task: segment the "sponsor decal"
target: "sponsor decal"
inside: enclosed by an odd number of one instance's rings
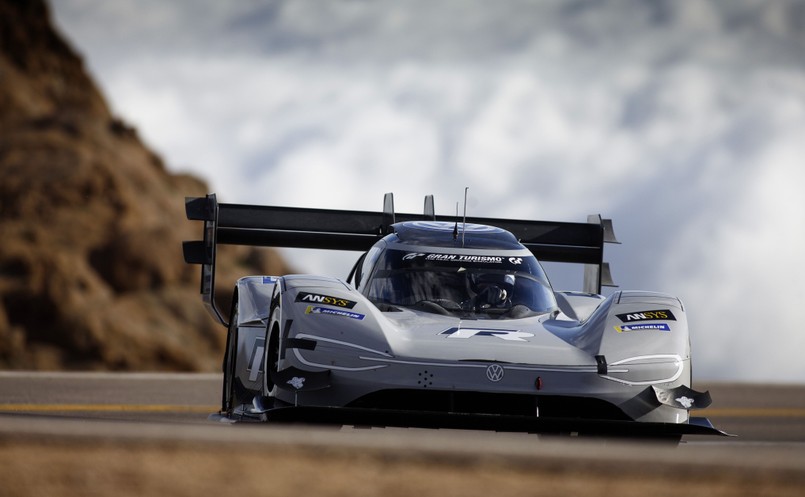
[[[296,298],[296,302],[302,302],[314,304],[324,304],[352,309],[357,303],[357,302],[342,298],[335,297],[322,294],[318,294],[305,292],[299,292]]]
[[[292,385],[291,386],[297,390],[301,389],[304,385],[305,379],[304,377],[294,377],[289,380],[285,383]]]
[[[619,314],[616,316],[623,322],[630,322],[652,320],[677,320],[670,310],[666,309],[661,309],[659,310],[644,311],[635,313]]]
[[[535,334],[513,330],[490,329],[476,328],[460,328],[454,327],[440,333],[440,335],[445,335],[449,338],[454,339],[465,339],[479,336],[496,337],[503,340],[512,341],[528,341],[524,338],[533,337]]]
[[[364,314],[343,310],[317,306],[307,306],[305,313],[308,314],[321,314],[334,315],[339,316],[346,317],[358,320],[362,320],[366,317]]]
[[[500,264],[504,261],[503,257],[491,255],[471,255],[449,254],[423,254],[426,261],[453,262],[473,262],[481,264]]]
[[[402,260],[411,260],[415,259],[419,257],[423,257],[427,254],[421,253],[409,253],[404,256],[403,256]]]
[[[500,256],[478,255],[447,254],[433,253],[427,254],[425,253],[409,253],[403,256],[402,260],[412,260],[421,258],[427,261],[466,263],[489,264],[503,264],[507,262],[514,265],[520,265],[523,261],[522,257],[508,257]]]
[[[433,261],[467,263],[499,264],[504,262],[505,258],[500,256],[474,255],[444,254],[427,254],[424,260]]]
[[[492,382],[498,382],[502,380],[505,374],[505,370],[501,365],[497,364],[492,364],[487,367],[486,372],[487,379]]]
[[[513,265],[520,265],[524,262],[522,257],[510,257],[500,256],[478,255],[446,254],[438,253],[419,253],[411,252],[402,257],[402,261],[409,261],[421,258],[426,261],[461,263],[492,264],[503,264],[507,263]]]
[[[262,284],[275,284],[278,280],[278,278],[273,276],[263,276],[262,279]]]
[[[684,407],[684,408],[689,409],[694,405],[694,399],[689,398],[685,396],[683,396],[675,399],[678,403]]]
[[[627,332],[647,330],[652,330],[666,332],[671,332],[669,325],[665,323],[658,323],[656,324],[640,324],[628,325],[616,326],[614,327],[618,333]]]

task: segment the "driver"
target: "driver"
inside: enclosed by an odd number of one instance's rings
[[[515,276],[512,274],[500,273],[483,273],[471,278],[472,289],[476,293],[475,302],[476,309],[487,309],[491,308],[500,309],[511,308],[512,304],[511,300],[515,282]]]

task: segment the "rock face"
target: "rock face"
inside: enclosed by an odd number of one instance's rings
[[[184,197],[206,194],[207,186],[198,178],[168,173],[161,159],[145,147],[134,129],[111,114],[103,98],[83,67],[82,61],[51,26],[48,8],[42,0],[0,0],[0,369],[218,370],[226,331],[205,313],[198,294],[199,268],[183,263],[181,241],[200,237],[201,225],[184,219]],[[230,293],[235,277],[246,274],[280,274],[288,271],[274,252],[247,248],[230,249],[219,259],[229,266],[219,266],[219,291]]]

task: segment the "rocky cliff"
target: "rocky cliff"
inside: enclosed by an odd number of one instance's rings
[[[52,27],[47,6],[42,0],[0,0],[0,369],[214,370],[219,368],[225,332],[203,309],[198,293],[198,268],[183,263],[180,241],[200,237],[200,225],[184,221],[184,197],[205,194],[209,187],[199,178],[168,173],[162,159],[146,148],[133,128],[111,113],[102,95],[88,75],[79,56]],[[219,290],[228,293],[237,274],[254,273],[275,274],[286,270],[274,252],[235,248],[220,259],[229,263],[219,270]]]

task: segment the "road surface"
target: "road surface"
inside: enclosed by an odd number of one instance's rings
[[[796,386],[701,384],[696,389],[710,389],[715,404],[703,412],[719,428],[739,436],[730,438],[686,437],[678,448],[631,442],[541,439],[532,435],[443,430],[373,429],[369,430],[229,425],[208,421],[220,398],[220,375],[0,372],[0,490],[0,495],[191,495],[225,493],[251,493],[285,495],[440,495],[648,495],[656,496],[690,493],[713,495],[805,495],[805,388]]]

